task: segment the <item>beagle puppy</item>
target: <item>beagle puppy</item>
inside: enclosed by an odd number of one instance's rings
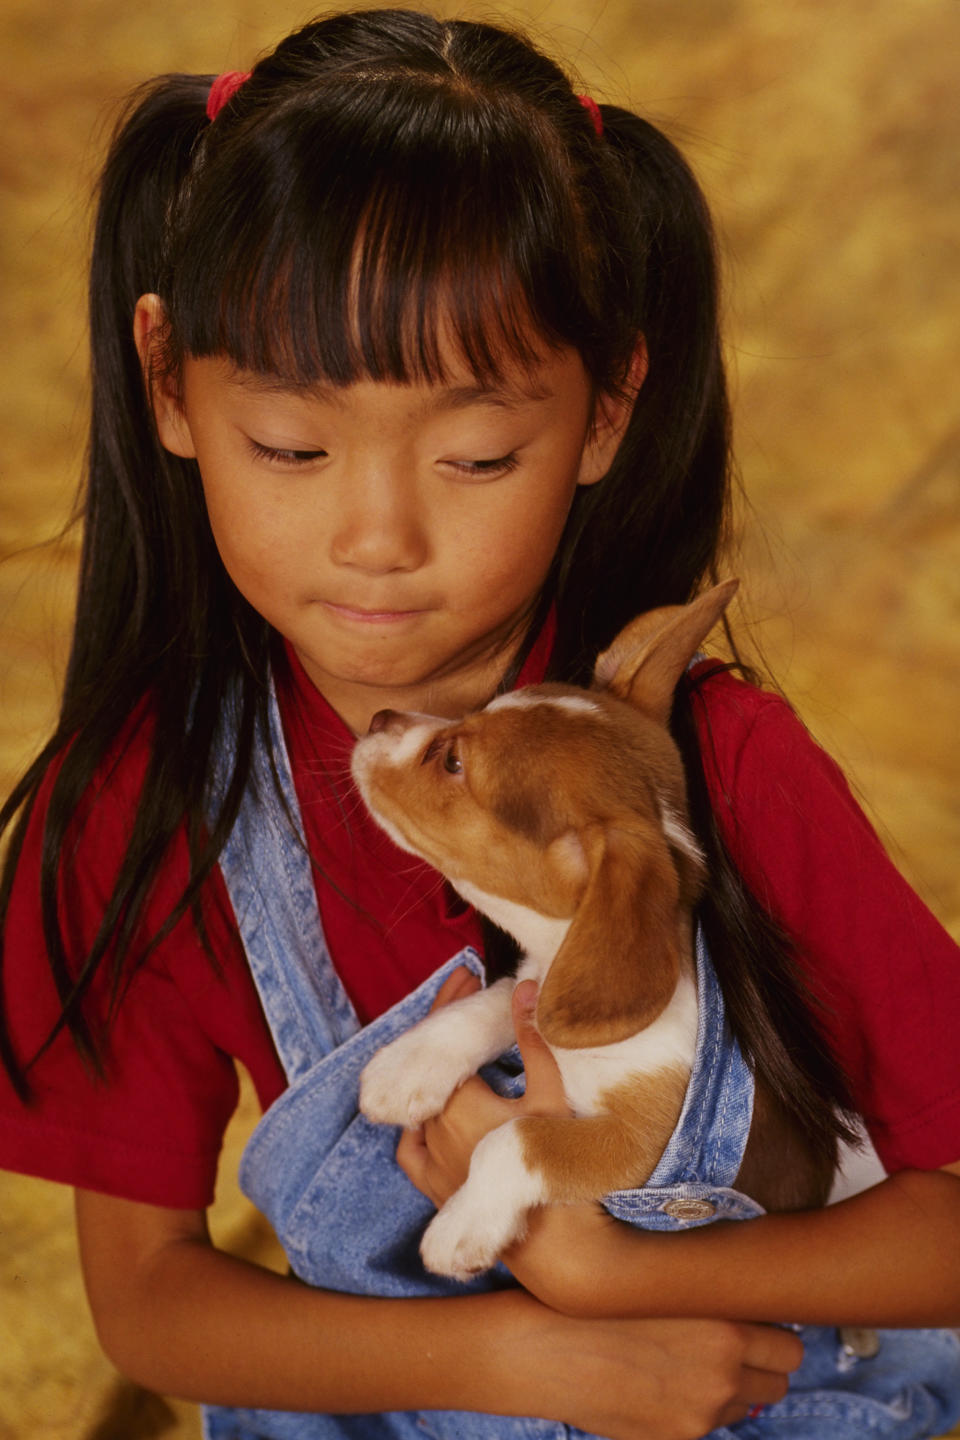
[[[486,1134],[474,1151],[468,1178],[427,1227],[420,1250],[428,1270],[462,1279],[487,1268],[524,1232],[527,1212],[540,1204],[577,1202],[642,1185],[653,1170],[679,1118],[695,1052],[698,1019],[693,910],[704,880],[704,858],[688,824],[684,770],[667,725],[676,683],[738,588],[728,580],[687,605],[658,609],[633,620],[598,659],[590,690],[548,683],[499,696],[480,711],[457,720],[380,711],[354,749],[351,773],[372,815],[399,846],[440,870],[464,899],[517,939],[523,952],[517,973],[436,1011],[373,1057],[361,1078],[360,1109],[371,1120],[414,1128],[440,1111],[460,1084],[512,1044],[511,996],[515,983],[530,978],[540,986],[535,1021],[559,1066],[572,1115],[517,1118]]]

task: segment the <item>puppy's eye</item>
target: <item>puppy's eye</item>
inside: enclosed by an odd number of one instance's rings
[[[433,737],[426,746],[420,758],[420,765],[426,765],[438,759],[446,772],[455,775],[461,774],[463,770],[463,765],[456,751],[455,742],[440,734]]]

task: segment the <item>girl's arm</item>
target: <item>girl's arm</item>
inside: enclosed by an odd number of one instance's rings
[[[903,1171],[861,1194],[821,1210],[767,1216],[747,1222],[720,1222],[684,1232],[654,1233],[613,1220],[599,1205],[545,1208],[534,1214],[527,1238],[504,1257],[523,1286],[560,1312],[585,1316],[710,1316],[752,1321],[875,1326],[956,1326],[960,1320],[960,1162],[935,1172]],[[439,1205],[463,1182],[474,1146],[486,1131],[520,1113],[567,1113],[559,1073],[533,1022],[534,987],[527,981],[515,991],[514,1020],[527,1074],[527,1094],[520,1103],[496,1096],[477,1078],[466,1083],[438,1118],[402,1140],[398,1158],[411,1179]]]
[[[584,1315],[708,1315],[768,1321],[883,1327],[957,1326],[960,1315],[960,1163],[935,1172],[903,1171],[861,1194],[818,1211],[770,1215],[752,1221],[719,1223],[680,1233],[647,1233],[612,1219],[597,1206],[538,1211],[526,1241],[506,1257],[517,1278],[534,1293],[566,1313]]]
[[[802,1352],[795,1337],[768,1327],[701,1321],[584,1320],[560,1316],[520,1290],[446,1300],[382,1300],[323,1292],[219,1252],[211,1245],[203,1211],[173,1211],[80,1190],[76,1201],[81,1258],[97,1331],[106,1352],[122,1371],[154,1390],[208,1403],[329,1412],[447,1408],[543,1416],[622,1440],[681,1440],[739,1420],[752,1407],[780,1399]]]

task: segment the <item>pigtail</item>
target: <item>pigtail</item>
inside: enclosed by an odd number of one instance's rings
[[[688,600],[709,572],[725,527],[729,486],[729,410],[719,334],[717,268],[712,224],[700,188],[682,155],[663,133],[641,118],[617,107],[604,105],[602,138],[617,179],[602,208],[615,211],[615,232],[605,237],[607,248],[629,258],[633,272],[629,287],[623,287],[633,336],[643,335],[650,364],[615,462],[600,484],[579,491],[558,560],[556,584],[563,673],[587,684],[594,658],[635,614],[651,607]]]
[[[650,366],[614,465],[601,482],[580,492],[558,560],[556,584],[559,643],[553,666],[558,677],[588,684],[594,658],[635,614],[660,605],[687,602],[707,580],[717,582],[716,559],[724,544],[731,487],[730,418],[720,339],[718,266],[712,225],[702,192],[686,161],[666,136],[642,118],[613,106],[602,107],[603,133],[631,195],[632,247],[642,269],[635,292],[641,297],[637,328],[646,340]],[[837,1139],[852,1140],[850,1085],[831,1051],[787,936],[747,888],[725,844],[711,806],[692,707],[695,687],[683,682],[677,693],[670,725],[685,763],[692,822],[705,853],[710,882],[698,909],[735,1033],[751,1063],[827,1163],[835,1158]],[[754,684],[757,678],[737,658],[736,667]]]
[[[209,123],[204,110],[211,77],[167,76],[138,91],[116,131],[102,176],[91,266],[90,302],[92,410],[77,609],[60,716],[56,731],[0,812],[0,831],[16,819],[0,890],[0,934],[7,915],[16,864],[39,788],[51,766],[54,772],[44,828],[40,888],[45,941],[63,1013],[43,1049],[67,1026],[82,1056],[99,1071],[102,1038],[92,1032],[81,1002],[107,958],[113,1006],[150,952],[191,907],[203,936],[198,894],[235,819],[251,760],[256,726],[265,725],[268,630],[235,591],[223,569],[210,532],[195,462],[170,455],[159,443],[131,324],[138,296],[163,291],[169,228]],[[94,777],[116,753],[122,733],[128,745],[140,724],[152,725],[149,763],[124,859],[93,944],[78,972],[69,963],[58,903],[60,884],[69,880],[66,840]],[[185,822],[191,858],[190,886],[157,936],[139,934],[142,910],[171,842]],[[225,710],[233,708],[236,745],[232,775],[207,833],[208,775]],[[16,1058],[0,1016],[0,1055],[22,1097],[29,1093],[24,1066]]]
[[[178,483],[158,440],[133,334],[132,317],[139,296],[159,291],[165,266],[166,239],[171,211],[176,205],[206,121],[203,102],[210,84],[206,77],[173,76],[154,81],[137,95],[118,129],[101,178],[91,269],[89,306],[92,404],[84,540],[80,577],[79,611],[89,613],[110,583],[115,601],[90,629],[77,627],[67,672],[64,701],[66,715],[76,703],[82,710],[91,684],[98,685],[104,656],[113,654],[118,674],[134,668],[134,688],[150,675],[157,655],[142,652],[143,637],[151,632],[150,610],[165,598],[156,589],[164,561],[147,537],[161,535],[172,558],[181,539],[171,546],[165,498]],[[105,555],[116,555],[109,582],[101,571]]]

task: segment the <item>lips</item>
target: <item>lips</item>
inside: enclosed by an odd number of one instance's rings
[[[414,618],[424,612],[419,609],[373,609],[342,604],[324,600],[324,607],[332,614],[346,621],[362,624],[384,624],[397,623]]]

